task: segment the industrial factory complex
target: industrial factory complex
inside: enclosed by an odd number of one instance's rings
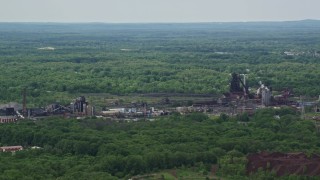
[[[320,97],[311,101],[304,101],[304,99],[300,97],[294,97],[290,89],[285,89],[275,95],[271,87],[269,87],[260,82],[260,87],[253,91],[248,86],[246,74],[240,74],[232,73],[230,81],[230,90],[219,97],[214,98],[210,97],[205,100],[195,100],[190,103],[175,103],[167,97],[165,97],[158,103],[150,103],[142,102],[138,103],[120,104],[116,103],[108,106],[102,110],[97,111],[94,105],[89,103],[84,96],[80,96],[68,104],[53,103],[45,107],[28,109],[26,103],[26,93],[24,89],[23,96],[22,105],[12,103],[0,106],[0,123],[8,123],[15,122],[21,119],[35,119],[56,116],[71,118],[93,117],[108,118],[116,120],[122,119],[127,120],[136,120],[148,118],[151,119],[158,116],[162,116],[175,113],[185,114],[195,112],[201,112],[217,116],[223,113],[232,116],[247,112],[250,116],[258,109],[269,107],[273,107],[275,108],[283,106],[291,107],[304,114],[306,105],[315,111],[315,113],[319,113],[319,116],[314,116],[313,119],[320,119],[319,101]]]

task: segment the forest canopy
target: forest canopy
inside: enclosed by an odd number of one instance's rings
[[[130,122],[132,123],[109,121],[98,119],[67,120],[55,118],[37,121],[21,121],[16,124],[2,124],[0,128],[1,146],[14,145],[22,145],[26,149],[22,151],[17,151],[15,155],[8,153],[0,153],[0,179],[14,178],[19,179],[74,179],[90,177],[118,179],[129,178],[134,175],[155,172],[165,169],[205,165],[205,171],[209,171],[212,164],[219,164],[218,176],[234,179],[246,179],[246,154],[264,151],[275,152],[300,152],[320,154],[319,134],[316,130],[312,121],[299,120],[296,113],[288,109],[262,109],[257,112],[255,116],[250,118],[246,126],[241,123],[242,117],[228,117],[210,118],[202,114],[197,113],[184,116],[176,114],[168,117],[164,117],[152,122],[148,121]],[[33,150],[28,149],[34,145],[42,148]],[[278,114],[280,119],[273,117]]]
[[[259,87],[259,81],[271,86],[276,91],[280,91],[286,88],[292,89],[295,94],[315,96],[319,95],[320,71],[319,63],[320,53],[320,34],[318,21],[302,21],[300,22],[266,23],[234,23],[174,24],[63,24],[50,23],[46,24],[10,23],[0,23],[0,85],[0,102],[21,101],[21,91],[23,87],[28,87],[29,102],[41,105],[72,97],[76,94],[89,93],[108,93],[120,95],[135,93],[173,93],[220,94],[228,90],[230,73],[235,72],[248,74],[249,87]]]

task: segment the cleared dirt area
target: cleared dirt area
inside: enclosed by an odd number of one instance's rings
[[[281,153],[277,152],[271,153],[264,152],[262,153],[257,153],[248,155],[247,174],[251,174],[258,171],[260,169],[275,172],[277,176],[292,175],[292,174],[297,175],[316,176],[320,176],[320,156],[315,154],[308,156],[303,153]]]

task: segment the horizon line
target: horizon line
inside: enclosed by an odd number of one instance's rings
[[[133,22],[117,22],[97,21],[0,21],[0,23],[37,23],[42,24],[40,23],[47,24],[53,23],[60,24],[190,24],[219,23],[260,23],[277,22],[281,23],[282,22],[291,22],[310,21],[320,21],[320,19],[299,19],[295,20],[263,20],[243,21],[189,21],[163,21],[155,22],[150,21],[146,22],[141,21]]]

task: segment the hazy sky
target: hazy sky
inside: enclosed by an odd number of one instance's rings
[[[99,22],[169,22],[212,22],[245,21],[276,21],[291,20],[314,19],[320,19],[320,0],[0,0],[0,21],[5,22]]]

